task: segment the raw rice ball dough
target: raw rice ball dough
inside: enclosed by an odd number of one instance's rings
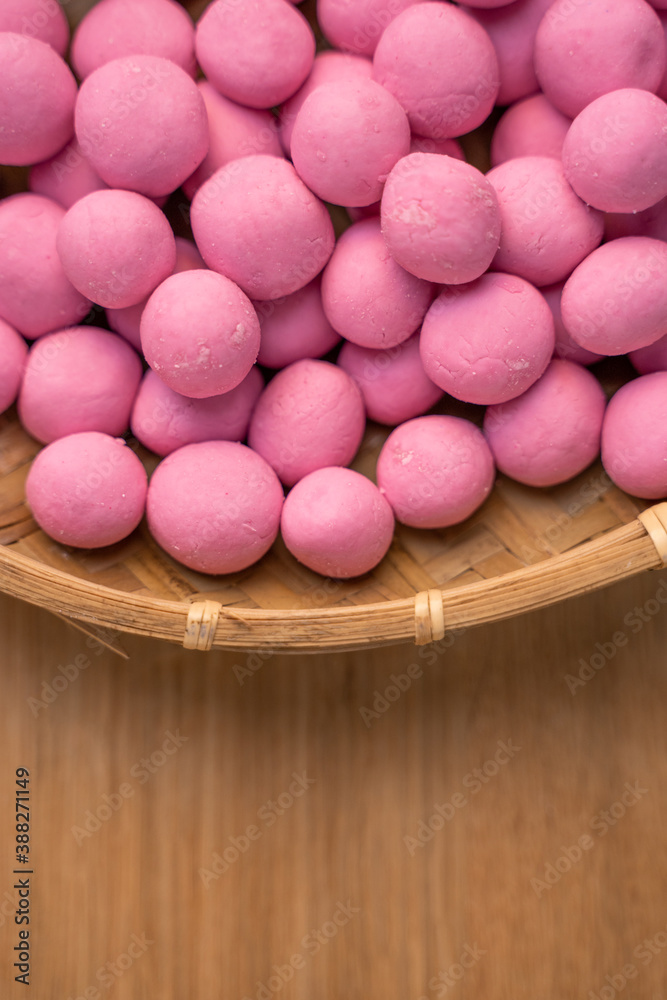
[[[90,310],[91,302],[76,289],[67,277],[57,252],[56,241],[59,227],[65,215],[65,210],[49,198],[30,193],[21,193],[0,201],[0,316],[27,338],[32,339],[82,320]]]
[[[380,199],[387,176],[397,162],[408,153],[410,145],[410,127],[404,111],[391,93],[372,80],[360,78],[356,80],[322,84],[308,96],[297,116],[291,136],[291,154],[295,169],[301,178],[316,195],[331,203],[354,207],[369,206]]]
[[[652,373],[656,371],[667,370],[667,332],[663,337],[648,346],[629,353],[629,359],[639,374],[643,375]]]
[[[91,326],[69,328],[43,337],[31,345],[18,402],[19,417],[27,432],[44,444],[64,436],[85,431],[97,431],[116,436],[124,433],[128,429],[130,413],[142,374],[141,362],[135,351],[119,336]]]
[[[106,307],[121,308],[137,304],[154,290],[173,270],[176,260],[176,248],[173,233],[166,218],[152,201],[134,192],[119,190],[100,190],[92,193],[76,202],[69,210],[60,224],[57,237],[58,254],[68,278],[77,289],[98,304]]]
[[[45,196],[55,201],[67,210],[77,201],[88,194],[108,187],[85,158],[76,139],[72,139],[70,143],[50,159],[33,166],[30,172],[28,185],[31,192]]]
[[[365,426],[365,412],[361,392],[352,378],[340,368],[327,362],[308,359],[296,362],[279,372],[267,385],[256,406],[251,420],[248,437],[249,446],[268,461],[285,485],[291,486],[310,472],[323,467],[350,464],[359,448]]]
[[[147,516],[149,528],[154,538],[173,558],[195,571],[210,574],[239,572],[259,560],[268,550],[277,536],[284,497],[280,482],[271,467],[256,453],[238,442],[210,441],[186,445],[165,458],[156,469],[150,481],[147,499]]]
[[[217,0],[208,6],[198,21],[196,32],[196,54],[200,65],[211,84],[225,97],[252,108],[269,109],[284,102],[298,90],[311,70],[315,53],[315,39],[311,28],[304,16],[283,0],[243,0],[239,2]]]
[[[264,385],[259,369],[254,366],[242,382],[228,393],[203,399],[195,399],[178,394],[165,385],[156,373],[149,369],[145,374],[135,400],[131,417],[131,429],[136,438],[148,449],[159,455],[164,456],[187,444],[204,441],[221,440],[243,441],[246,436],[251,413]]]
[[[204,101],[193,79],[175,63],[157,56],[138,54],[112,60],[90,74],[80,87],[75,110],[75,127],[78,140],[93,168],[110,187],[129,189],[153,198],[168,195],[190,176],[203,160],[208,150],[208,125]]]
[[[660,338],[667,329],[667,243],[646,237],[623,237],[602,245],[587,257],[574,271],[564,286],[561,303],[562,320],[572,339],[587,350],[604,355],[619,355],[647,346]]]
[[[339,343],[340,338],[327,319],[322,304],[321,281],[319,276],[303,288],[281,299],[274,301],[257,301],[253,303],[260,323],[261,335],[258,363],[268,368],[279,369],[304,358],[319,358],[326,354]]]
[[[494,106],[499,87],[498,60],[491,40],[486,32],[472,17],[453,5],[435,1],[426,3],[419,3],[404,10],[390,23],[380,38],[374,56],[374,78],[394,95],[407,113],[412,130],[419,135],[440,139],[461,136],[474,129],[486,119]]]
[[[667,196],[667,105],[660,98],[643,90],[625,89],[603,95],[583,109],[573,122],[564,141],[562,156],[565,175],[574,190],[584,202],[602,211],[616,213],[634,213],[650,208]]]
[[[282,107],[279,114],[281,143],[285,152],[290,155],[292,133],[298,113],[309,95],[322,84],[345,80],[368,79],[372,77],[373,67],[370,59],[349,53],[332,50],[326,50],[317,53],[311,70],[303,85]]]
[[[572,121],[559,111],[541,94],[535,94],[514,104],[505,111],[498,121],[494,130],[491,143],[491,164],[495,167],[512,158],[530,156],[550,156],[560,160],[564,141]]]
[[[197,246],[208,267],[233,280],[251,299],[272,300],[291,294],[309,283],[322,269],[331,255],[335,242],[332,222],[325,206],[303,183],[290,163],[275,157],[258,155],[235,160],[219,169],[197,192],[191,206],[191,222]]]
[[[63,8],[57,0],[2,0],[0,7],[0,32],[13,32],[31,38],[35,38],[50,45],[64,59],[70,36],[69,26]]]
[[[373,350],[348,342],[344,342],[336,363],[358,383],[369,418],[383,424],[394,426],[407,420],[423,414],[443,397],[443,391],[430,380],[424,370],[420,355],[418,332],[406,341],[388,350]]]
[[[609,402],[602,427],[602,460],[607,473],[618,487],[631,495],[646,499],[661,499],[667,497],[667,372],[658,371],[627,383],[618,390]]]
[[[368,573],[384,558],[392,541],[394,526],[394,517],[390,505],[377,487],[366,477],[350,469],[333,467],[316,470],[305,477],[290,490],[284,505],[281,520],[281,533],[287,549],[302,563],[312,570],[325,576],[345,579]]]
[[[484,405],[505,402],[525,392],[544,372],[553,354],[555,340],[553,315],[544,298],[534,286],[516,275],[489,273],[463,287],[445,288],[430,308],[422,326],[420,349],[425,372],[432,381],[457,399]]]
[[[387,26],[397,15],[417,0],[338,0],[317,0],[317,15],[318,23],[327,38],[336,49],[368,56],[373,55],[380,37]]]
[[[484,418],[484,432],[499,470],[519,482],[533,487],[550,487],[571,479],[590,465],[599,454],[601,429],[606,405],[605,395],[597,379],[586,369],[569,361],[557,360],[551,362],[545,373],[521,396],[501,405],[488,407]]]
[[[449,156],[439,154],[413,153],[399,161],[387,179],[381,202],[381,219],[382,233],[392,256],[406,270],[424,280],[447,284],[457,284],[472,281],[487,270],[497,251],[501,236],[500,212],[495,191],[486,177],[474,167]]]
[[[259,154],[284,157],[278,124],[270,111],[246,108],[222,96],[205,80],[199,80],[197,86],[206,106],[209,136],[209,148],[205,158],[190,177],[181,185],[186,197],[191,200],[199,187],[221,167],[240,157]]]
[[[183,395],[199,399],[222,394],[238,386],[247,375],[256,360],[260,341],[260,325],[255,311],[246,295],[228,278],[209,270],[188,270],[167,278],[150,297],[142,315],[140,329],[143,352],[149,365],[171,389]]]
[[[568,277],[572,270],[601,242],[605,223],[601,214],[585,205],[577,196],[566,179],[561,162],[553,157],[532,156],[511,159],[494,168],[486,175],[497,196],[501,221],[500,243],[493,261],[493,269],[516,274],[539,286],[555,283]]]
[[[103,433],[85,432],[68,435],[48,445],[34,459],[26,483],[26,496],[33,515],[42,530],[61,544],[90,549],[114,544],[126,538],[139,524],[144,512],[148,478],[141,462],[121,438],[115,438]]]
[[[48,43],[10,31],[0,31],[0,93],[4,94],[0,108],[0,165],[28,165],[37,163],[54,155],[72,138],[74,127],[74,109],[77,92],[75,79],[65,62]]]
[[[534,56],[536,74],[542,90],[549,101],[565,115],[574,118],[589,104],[601,95],[623,88],[637,88],[655,92],[661,82],[667,63],[667,47],[658,14],[643,0],[591,0],[575,3],[570,0],[556,0],[543,17],[536,35]]]
[[[0,414],[6,411],[17,398],[22,379],[28,352],[27,343],[14,328],[0,319],[0,357],[2,361],[0,365]]]
[[[140,329],[141,318],[149,296],[147,296],[135,305],[122,308],[106,308],[106,314],[107,320],[112,330],[119,334],[131,344],[138,352],[142,352]],[[176,263],[173,270],[174,274],[193,269],[206,269],[206,266],[193,241],[176,236]]]
[[[400,266],[392,256],[383,238],[379,219],[370,219],[353,224],[340,236],[322,277],[322,298],[324,310],[334,329],[348,340],[363,347],[378,349],[390,348],[407,339],[420,325],[433,296],[433,287],[430,282],[422,280]]]
[[[72,39],[71,60],[78,77],[83,80],[98,68],[115,59],[130,55],[141,54],[163,57],[178,65],[191,76],[195,76],[194,27],[191,19],[182,6],[174,0],[114,0],[100,0],[89,10],[80,23]]]
[[[495,470],[492,455],[482,433],[470,421],[451,416],[429,415],[408,421],[395,429],[388,437],[381,451],[377,466],[378,485],[401,523],[418,528],[441,528],[459,523],[469,517],[487,498],[493,485]]]
[[[468,0],[462,9],[471,15],[488,33],[498,57],[500,86],[496,100],[497,105],[506,106],[537,91],[539,87],[534,68],[534,47],[536,32],[543,17],[553,0],[515,0],[509,3],[505,0],[501,3],[484,0]]]

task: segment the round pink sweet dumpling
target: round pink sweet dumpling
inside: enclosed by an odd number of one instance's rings
[[[146,296],[137,304],[122,308],[106,308],[106,314],[107,320],[112,330],[119,334],[131,344],[138,352],[142,351],[140,331],[140,324],[145,306],[150,296]],[[205,269],[206,266],[194,243],[190,240],[175,236],[176,252],[176,263],[173,270],[174,274],[193,269]]]
[[[130,421],[132,433],[146,448],[163,457],[184,445],[203,441],[218,440],[243,441],[246,436],[251,413],[264,385],[259,369],[253,367],[242,382],[228,393],[203,399],[193,399],[174,392],[150,368],[145,374],[135,400]]]
[[[316,54],[311,71],[303,84],[295,94],[284,103],[279,114],[281,144],[288,156],[291,149],[291,138],[296,118],[307,97],[320,85],[337,81],[350,81],[362,78],[367,79],[372,77],[373,67],[371,59],[344,52],[326,50]]]
[[[394,517],[389,503],[371,480],[357,472],[339,467],[330,467],[311,472],[294,486],[286,498],[281,517],[281,534],[287,548],[298,560],[310,569],[324,576],[346,579],[368,573],[381,562],[390,547],[394,529]]]
[[[456,398],[467,402],[487,405],[506,402],[525,392],[544,372],[552,356],[555,342],[553,316],[544,298],[533,285],[516,275],[489,273],[465,287],[445,288],[428,311],[421,331],[420,348],[425,372],[433,382]]]
[[[18,401],[19,416],[24,427],[36,440],[46,443],[68,435],[85,431],[97,431],[115,436],[125,433],[129,425],[130,413],[142,374],[141,362],[135,351],[117,335],[91,326],[66,329],[40,338],[32,347],[29,353]]]
[[[210,441],[186,445],[172,453],[159,464],[150,481],[147,499],[147,518],[150,531],[160,546],[179,562],[198,572],[212,574],[239,572],[259,560],[269,549],[277,536],[284,497],[281,485],[273,470],[259,455],[240,443],[227,441]]]
[[[372,57],[380,37],[390,22],[400,13],[418,0],[353,0],[318,0],[317,7],[318,24],[333,47],[344,51]]]
[[[388,91],[370,79],[351,80],[320,85],[307,98],[297,116],[291,138],[291,155],[297,173],[313,192],[323,199],[335,204],[354,206],[367,206],[379,200],[388,174],[397,162],[408,153],[410,145],[410,129],[407,118],[399,103]]]
[[[66,16],[59,2],[47,0],[2,0],[0,7],[0,32],[11,32],[49,44],[60,56],[64,57],[69,43],[70,32]]]
[[[101,190],[90,194],[75,203],[62,220],[57,235],[57,250],[67,277],[80,292],[101,306],[119,308],[135,305],[153,291],[173,270],[176,258],[174,235],[166,217],[150,200],[134,192],[119,190]]]
[[[157,56],[170,60],[193,77],[195,72],[194,39],[194,26],[190,17],[181,5],[173,0],[113,0],[101,0],[86,13],[72,39],[71,62],[78,77],[83,80],[94,71],[114,59],[139,54]]]
[[[536,74],[542,90],[551,103],[566,115],[573,118],[598,97],[621,88],[637,88],[655,92],[663,76],[667,63],[667,48],[658,15],[644,0],[595,0],[574,4],[569,0],[556,0],[542,19],[536,35],[534,56]]]
[[[190,270],[168,277],[150,297],[142,315],[140,329],[143,352],[149,365],[171,389],[183,395],[198,399],[222,394],[229,391],[242,382],[256,361],[260,339],[259,321],[250,300],[230,279],[209,270]]]
[[[438,154],[414,153],[400,160],[387,179],[381,203],[382,233],[390,252],[399,265],[418,277],[429,281],[447,284],[465,283],[475,279],[487,270],[498,248],[501,234],[500,212],[495,191],[487,179],[474,167],[451,157]]]
[[[605,395],[597,379],[584,368],[569,361],[557,359],[551,362],[544,374],[521,396],[501,405],[488,407],[484,419],[484,433],[498,469],[506,475],[526,485],[537,487],[550,487],[568,481],[589,466],[599,455],[601,430],[606,404]]]
[[[643,90],[625,89],[606,94],[589,104],[574,120],[564,142],[562,156],[565,176],[579,197],[592,206],[607,212],[639,212],[651,207],[667,196],[667,106],[661,99]]]
[[[507,109],[496,124],[491,141],[491,162],[493,167],[515,157],[538,156],[549,156],[560,160],[564,141],[572,121],[559,111],[541,94],[536,94],[518,102]]]
[[[419,334],[415,334],[406,341],[387,350],[373,350],[348,342],[344,343],[336,363],[353,378],[361,390],[366,410],[369,418],[382,424],[394,426],[425,413],[442,398],[443,391],[430,380],[424,371],[419,348]]]
[[[648,346],[629,353],[629,359],[637,371],[641,375],[650,374],[656,371],[667,370],[667,332],[664,336]]]
[[[16,399],[20,388],[28,352],[27,344],[21,335],[11,326],[0,319],[0,357],[2,361],[0,365],[0,414],[6,411]]]
[[[429,2],[411,6],[399,14],[384,31],[374,54],[374,78],[394,95],[407,113],[412,130],[417,134],[439,139],[461,136],[481,124],[488,116],[493,107],[498,91],[499,83],[498,61],[492,42],[485,30],[469,15],[449,3]]]
[[[205,11],[198,22],[196,32],[196,53],[198,61],[207,78],[220,93],[238,103],[252,108],[269,109],[282,103],[294,94],[304,82],[312,67],[315,53],[315,37],[305,17],[285,0],[245,0],[241,3],[231,3],[227,0],[215,0]]]
[[[379,219],[369,219],[355,224],[346,230],[339,239],[322,278],[322,299],[324,310],[333,328],[346,339],[361,346],[377,349],[389,348],[406,340],[420,325],[433,296],[433,289],[430,282],[424,281],[402,268],[392,256],[383,238]]]
[[[456,139],[450,138],[438,140],[424,137],[413,134],[411,138],[410,148],[409,152],[412,153],[420,152],[447,155],[460,160],[465,161],[465,154],[460,144]]]
[[[219,94],[206,80],[199,80],[197,84],[205,104],[208,118],[209,148],[205,158],[196,170],[182,185],[185,196],[191,200],[199,187],[221,167],[233,160],[244,156],[260,154],[283,157],[283,151],[279,135],[279,127],[277,121],[269,111],[243,107]]]
[[[429,415],[404,422],[389,435],[379,455],[377,466],[378,485],[401,523],[418,528],[443,528],[465,520],[480,507],[491,491],[494,482],[495,470],[491,451],[481,431],[467,420],[451,416]]]
[[[90,301],[75,288],[66,276],[56,249],[56,237],[66,210],[50,199],[32,193],[22,193],[0,201],[0,316],[29,339],[82,320],[90,310]]]
[[[310,472],[327,466],[348,465],[353,459],[360,445],[365,425],[365,411],[361,393],[355,382],[341,368],[324,361],[303,359],[280,371],[269,383],[260,397],[252,416],[248,436],[248,444],[269,462],[285,485],[291,486]]]
[[[205,103],[193,79],[175,63],[157,56],[139,54],[112,60],[90,74],[80,88],[75,111],[75,123],[77,139],[94,169],[110,187],[128,189],[153,198],[168,195],[190,176],[203,160],[208,149],[208,126]]]
[[[328,353],[341,339],[329,322],[324,312],[321,293],[321,279],[318,277],[303,288],[278,301],[257,301],[253,303],[260,323],[261,335],[258,363],[271,369],[279,369],[304,358],[318,358]]]
[[[587,350],[574,341],[569,334],[563,323],[561,313],[561,299],[565,282],[560,282],[540,289],[552,312],[555,328],[555,338],[554,357],[559,358],[582,365],[587,366],[599,361],[604,356]]]
[[[325,206],[303,183],[290,163],[275,157],[258,155],[235,160],[216,172],[196,193],[191,210],[191,222],[197,246],[208,267],[232,279],[253,299],[270,300],[291,294],[309,283],[322,269],[330,257],[335,241],[332,222]]]
[[[50,198],[67,209],[81,198],[91,193],[108,187],[93,168],[83,154],[77,140],[73,140],[55,156],[32,167],[29,176],[29,188],[31,192]]]
[[[565,284],[561,302],[563,323],[573,340],[588,350],[605,355],[619,355],[647,346],[663,336],[667,329],[667,244],[645,237],[627,237],[614,240],[599,247],[577,267]]]
[[[658,371],[628,382],[617,391],[608,404],[602,429],[602,462],[609,476],[618,487],[631,495],[646,499],[662,499],[667,497],[667,371]]]
[[[561,162],[551,157],[534,156],[511,159],[492,169],[486,176],[496,193],[500,210],[501,230],[499,247],[492,266],[501,272],[514,273],[539,286],[551,284],[564,279],[601,241],[605,223],[601,214],[585,205],[572,190],[565,177]]]
[[[633,236],[644,236],[667,241],[667,197],[661,201],[642,212],[632,213],[609,213],[605,215],[605,240],[609,241],[620,237]]]
[[[467,0],[467,4],[462,7],[486,30],[493,44],[498,59],[500,82],[496,103],[503,106],[508,105],[537,91],[539,87],[535,73],[533,56],[536,32],[542,18],[553,0],[515,0],[509,3],[505,0],[501,3],[476,0]]]
[[[111,545],[123,540],[139,525],[144,513],[147,489],[147,476],[141,462],[122,439],[96,432],[81,432],[62,437],[39,452],[32,464],[26,483],[26,498],[36,522],[45,533],[61,544],[89,549]]]
[[[74,109],[77,91],[75,79],[65,62],[51,46],[45,42],[10,31],[0,32],[0,91],[5,97],[0,108],[0,165],[30,165],[49,158],[58,152],[72,137],[74,129]]]

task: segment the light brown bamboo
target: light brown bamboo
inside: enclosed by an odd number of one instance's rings
[[[529,612],[609,585],[663,564],[653,541],[638,519],[564,553],[525,568],[443,592],[445,630],[467,628]],[[369,648],[415,640],[415,598],[366,605],[294,610],[222,609],[212,644],[214,648],[287,650],[295,652],[313,652]],[[5,547],[0,547],[0,590],[64,616],[101,627],[183,643],[191,604],[126,593],[74,577],[35,561]]]

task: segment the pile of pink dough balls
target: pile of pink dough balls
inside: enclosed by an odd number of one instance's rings
[[[317,0],[323,50],[296,0],[212,0],[195,23],[177,0],[98,0],[71,37],[64,10],[53,0],[1,0],[0,5],[0,93],[0,165],[28,168],[26,190],[0,200],[0,413],[15,405],[23,428],[42,445],[27,477],[26,498],[39,528],[63,545],[91,549],[121,542],[143,522],[166,553],[193,571],[212,575],[241,572],[266,555],[280,533],[288,551],[313,572],[341,579],[367,574],[387,555],[397,522],[415,529],[445,529],[474,515],[490,495],[497,471],[528,487],[551,488],[572,479],[600,457],[612,482],[642,500],[667,498],[667,0],[471,0],[457,5],[443,0]],[[373,479],[352,469],[369,419],[388,428]],[[626,354],[637,373],[608,400],[592,364]],[[467,136],[484,123],[492,165],[486,174],[466,160]]]

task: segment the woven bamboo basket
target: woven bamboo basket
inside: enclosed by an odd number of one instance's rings
[[[307,570],[288,553],[280,539],[260,562],[242,573],[216,578],[195,574],[172,560],[153,541],[144,524],[122,544],[90,552],[60,546],[39,531],[26,504],[24,486],[31,462],[41,446],[21,429],[14,409],[0,417],[0,590],[64,617],[122,655],[122,633],[147,635],[204,651],[213,648],[307,652],[360,649],[406,642],[442,642],[445,647],[460,630],[520,614],[589,592],[642,572],[667,565],[667,502],[650,506],[619,491],[598,463],[564,486],[545,490],[529,489],[499,475],[492,495],[466,523],[441,531],[421,531],[398,525],[391,549],[376,571],[351,581],[326,580]],[[376,458],[389,429],[370,424],[353,468],[373,477]],[[463,140],[468,160],[484,170],[488,165],[489,125]],[[26,171],[0,168],[0,198],[26,188]],[[629,364],[604,364],[600,376],[610,393],[632,374]],[[444,409],[480,422],[481,408],[452,405]],[[74,23],[92,5],[91,0],[76,0],[67,10]],[[150,471],[157,460],[130,441]],[[205,5],[205,0],[184,3],[196,18]],[[301,6],[316,28],[314,0]],[[344,213],[334,219],[338,232],[345,225]],[[173,221],[182,223],[182,213],[175,212]]]
[[[13,410],[0,418],[0,590],[68,618],[120,653],[122,632],[152,636],[201,650],[216,648],[305,652],[358,649],[410,641],[422,644],[443,639],[444,647],[459,630],[529,611],[588,592],[642,572],[667,565],[667,502],[648,507],[616,488],[597,464],[569,483],[549,490],[529,489],[500,476],[489,499],[475,515],[461,525],[441,531],[424,531],[398,526],[390,552],[374,572],[350,581],[327,580],[307,570],[289,554],[279,539],[262,561],[240,574],[211,578],[189,571],[169,558],[154,542],[143,525],[124,543],[91,552],[64,547],[45,536],[36,526],[25,503],[24,485],[29,466],[40,446],[23,431]],[[369,475],[387,429],[371,425],[354,465]]]

